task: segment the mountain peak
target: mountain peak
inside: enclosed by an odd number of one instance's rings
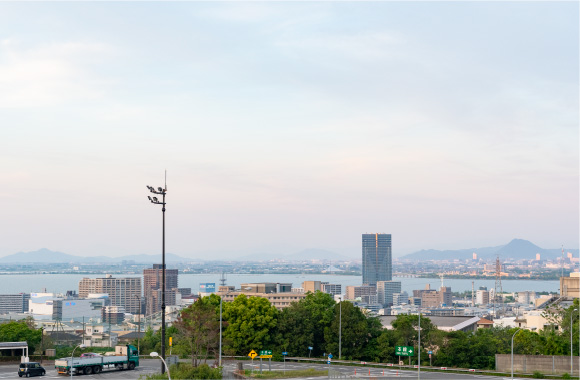
[[[541,248],[529,241],[521,239],[514,239],[498,250],[496,254],[504,256],[522,258],[527,257],[531,258],[537,253],[541,253],[545,250]]]

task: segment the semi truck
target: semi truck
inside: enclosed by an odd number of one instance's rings
[[[114,368],[118,370],[132,370],[139,365],[138,349],[130,344],[125,346],[115,346],[115,355],[111,356],[89,357],[83,357],[67,358],[62,358],[55,361],[55,367],[58,374],[82,374],[89,375],[95,373],[99,373],[104,369]]]

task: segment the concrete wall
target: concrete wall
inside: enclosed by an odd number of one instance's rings
[[[579,360],[578,356],[573,356],[573,373],[570,372],[570,356],[556,356],[534,355],[514,355],[514,373],[531,373],[538,371],[544,374],[560,374],[567,373],[574,376],[578,376]],[[511,373],[511,354],[496,354],[496,371]]]

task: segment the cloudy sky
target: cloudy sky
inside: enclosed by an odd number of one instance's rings
[[[76,255],[154,254],[160,251],[161,209],[148,202],[146,185],[162,186],[165,168],[168,172],[167,251],[191,258],[225,258],[257,253],[287,253],[318,247],[358,258],[362,232],[392,233],[395,257],[424,248],[449,249],[502,245],[514,238],[527,239],[544,248],[579,248],[579,209],[578,2],[4,2],[0,4],[0,256],[43,247]]]

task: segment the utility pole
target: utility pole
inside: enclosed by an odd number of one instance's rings
[[[341,297],[339,297],[339,308],[340,312],[339,323],[339,360],[341,360],[341,342],[342,324],[342,312],[341,307],[342,303],[341,301]]]
[[[418,323],[418,379],[420,379],[421,361],[421,313],[419,308]]]
[[[141,296],[135,295],[134,296],[138,299],[139,303],[139,307],[138,322],[138,332],[137,339],[138,349],[138,353],[140,353],[140,342],[141,324],[141,317],[142,307],[141,300]]]

